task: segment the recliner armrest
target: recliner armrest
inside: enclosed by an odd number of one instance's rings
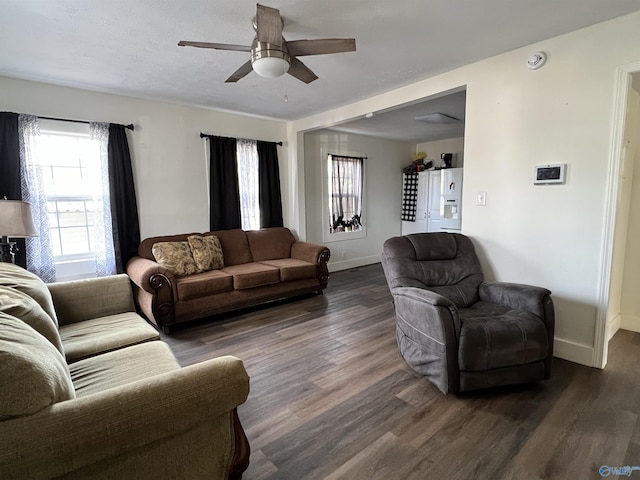
[[[551,291],[545,288],[523,284],[502,282],[483,282],[479,287],[479,296],[481,301],[510,307],[517,310],[523,310],[531,312],[544,320],[546,315],[545,306],[545,299],[551,295]]]
[[[412,287],[398,287],[391,290],[394,300],[396,314],[407,320],[411,318],[412,327],[417,327],[424,333],[444,344],[451,344],[456,342],[459,337],[461,326],[459,318],[458,309],[455,304],[443,296],[429,290]]]

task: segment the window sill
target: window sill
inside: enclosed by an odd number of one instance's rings
[[[323,242],[328,243],[342,241],[346,241],[364,238],[367,238],[366,227],[364,227],[358,231],[344,232],[334,232],[336,233],[323,232]]]

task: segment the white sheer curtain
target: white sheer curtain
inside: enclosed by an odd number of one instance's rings
[[[260,228],[259,191],[258,163],[257,144],[255,140],[242,139],[237,139],[237,154],[238,176],[240,198],[241,216],[242,230],[256,230]]]
[[[19,133],[22,200],[31,204],[34,223],[39,233],[39,237],[30,237],[26,239],[26,251],[27,269],[37,275],[46,282],[54,282],[56,278],[56,273],[50,239],[49,220],[42,173],[38,167],[36,155],[37,150],[36,146],[39,133],[37,117],[30,115],[19,115]]]
[[[100,184],[96,186],[93,197],[94,203],[94,226],[92,238],[95,247],[96,263],[96,276],[103,276],[114,275],[116,271],[116,264],[112,228],[112,223],[110,197],[108,165],[108,153],[109,123],[90,122],[90,129],[91,139],[99,142],[100,158]]]

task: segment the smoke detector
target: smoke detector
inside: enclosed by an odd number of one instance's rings
[[[535,52],[528,57],[527,61],[527,65],[529,69],[534,70],[541,68],[546,62],[547,56],[545,52],[539,51],[540,52]]]

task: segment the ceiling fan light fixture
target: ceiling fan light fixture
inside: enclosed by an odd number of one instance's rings
[[[259,75],[268,78],[275,78],[283,75],[288,72],[290,65],[290,55],[281,47],[262,42],[255,41],[252,50],[252,69]]]

